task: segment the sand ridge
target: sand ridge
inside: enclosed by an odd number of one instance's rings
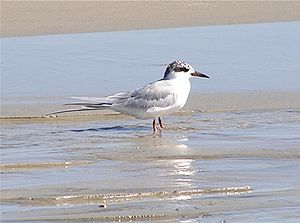
[[[1,37],[26,36],[52,34],[92,32],[107,31],[116,31],[140,29],[182,27],[208,25],[234,24],[266,22],[293,21],[300,20],[300,2],[268,1],[159,1],[53,1],[1,1]]]

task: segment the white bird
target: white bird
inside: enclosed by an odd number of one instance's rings
[[[136,118],[141,119],[153,118],[152,127],[154,132],[158,130],[156,126],[156,120],[157,118],[161,128],[165,128],[162,123],[161,116],[173,113],[178,111],[185,105],[189,95],[191,86],[190,81],[190,77],[198,77],[209,78],[208,76],[200,72],[195,71],[191,65],[181,61],[173,61],[166,68],[163,78],[131,92],[124,92],[101,98],[85,97],[76,97],[76,99],[82,100],[88,102],[82,102],[67,104],[65,105],[73,105],[82,106],[81,108],[75,109],[64,110],[47,114],[50,115],[69,112],[87,111],[109,109],[128,115],[133,116]]]

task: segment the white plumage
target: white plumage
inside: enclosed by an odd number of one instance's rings
[[[81,106],[81,108],[60,111],[49,114],[50,115],[69,112],[84,111],[110,109],[114,110],[124,114],[133,116],[140,119],[154,118],[153,123],[153,131],[157,131],[156,124],[156,117],[159,121],[160,127],[163,128],[162,122],[160,117],[178,111],[185,105],[188,98],[191,86],[189,79],[194,76],[209,78],[204,74],[196,71],[187,63],[180,61],[174,61],[168,65],[163,78],[157,81],[137,89],[132,92],[123,92],[102,98],[88,97],[77,97],[76,99],[82,100],[88,102],[82,102],[67,104],[70,105],[74,105]]]

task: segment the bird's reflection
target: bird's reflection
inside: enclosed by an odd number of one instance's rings
[[[196,171],[193,166],[193,160],[191,159],[174,159],[172,160],[166,160],[164,161],[167,167],[167,173],[166,171],[167,176],[164,176],[168,179],[172,179],[173,185],[181,187],[185,187],[189,188],[193,187],[193,176],[195,175]]]
[[[192,152],[191,148],[187,145],[189,140],[186,136],[173,137],[174,135],[170,137],[160,134],[155,134],[155,135],[144,137],[139,141],[138,146],[142,151],[141,152],[148,155],[151,161],[160,171],[160,176],[162,180],[167,182],[168,186],[177,187],[186,187],[188,188],[193,187],[193,177],[197,171],[194,166],[194,161],[192,158]]]

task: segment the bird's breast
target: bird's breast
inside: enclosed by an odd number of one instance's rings
[[[177,101],[176,104],[181,108],[185,105],[189,95],[191,87],[189,80],[183,80],[181,81],[176,81],[175,85],[175,89]]]

